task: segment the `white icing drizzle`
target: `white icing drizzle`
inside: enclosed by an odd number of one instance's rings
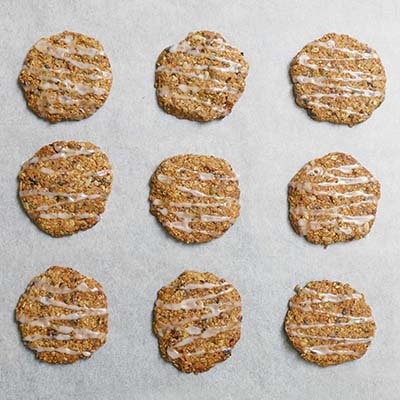
[[[91,354],[91,352],[85,351],[80,351],[72,350],[67,347],[51,347],[33,346],[29,346],[31,349],[37,352],[54,352],[66,354],[71,355],[83,355],[88,358]]]
[[[94,316],[107,315],[107,311],[104,311],[104,309],[100,309],[96,310],[88,310],[84,312],[79,313],[75,313],[63,314],[55,316],[51,316],[36,318],[30,318],[23,314],[17,317],[17,321],[21,323],[30,325],[35,326],[46,326],[46,323],[57,320],[68,320],[73,321]]]
[[[195,341],[201,339],[205,339],[216,336],[223,332],[230,331],[236,329],[240,329],[240,322],[231,325],[210,327],[203,331],[199,328],[196,330],[191,330],[191,332],[185,331],[190,334],[190,336],[173,345],[169,346],[167,349],[167,353],[169,357],[173,359],[177,359],[184,356],[192,356],[197,354],[195,353],[182,353],[176,348],[180,348],[189,345]],[[221,349],[217,349],[214,351],[222,351]]]
[[[76,55],[86,55],[92,58],[99,56],[104,56],[104,52],[95,48],[81,46],[77,45],[72,42],[69,46],[65,47],[56,46],[45,39],[41,39],[36,43],[34,47],[40,52],[44,54],[49,55],[55,58],[60,59],[72,63],[71,61],[76,61],[75,59],[67,56]],[[93,64],[87,64],[91,66],[89,68],[97,70],[99,68]]]
[[[38,170],[43,173],[47,175],[53,176],[55,175],[55,171],[53,169],[44,167],[42,167]]]
[[[188,290],[201,289],[218,288],[226,286],[230,286],[232,285],[228,282],[224,282],[215,284],[213,283],[206,282],[202,283],[193,283],[187,284],[181,287],[179,287],[179,290]]]
[[[349,320],[351,321],[346,322],[324,323],[302,324],[289,324],[287,327],[291,329],[299,329],[320,328],[331,327],[346,326],[350,326],[358,324],[363,324],[367,322],[373,321],[372,317],[357,317],[354,319]]]
[[[58,332],[60,332],[63,334],[52,335],[54,334],[35,334],[26,336],[22,339],[26,342],[32,342],[40,340],[75,340],[100,339],[106,336],[105,333],[84,328],[75,328],[68,326],[56,325],[49,323],[41,327],[50,328]]]
[[[369,343],[372,341],[372,337],[360,338],[353,338],[343,337],[329,336],[311,335],[303,333],[297,332],[291,332],[290,334],[291,336],[308,338],[312,339],[327,340],[336,342],[340,342],[341,345],[351,344],[358,343]]]
[[[216,283],[206,282],[192,283],[188,283],[174,289],[178,291],[182,290],[186,291],[210,289],[218,289],[218,291],[198,296],[188,297],[178,303],[165,303],[158,298],[155,306],[165,310],[176,311],[180,311],[183,315],[188,314],[187,318],[181,318],[177,321],[169,322],[165,323],[163,319],[158,327],[157,333],[161,338],[167,332],[171,330],[182,330],[188,336],[176,343],[168,347],[167,353],[173,360],[183,356],[187,357],[204,354],[204,351],[191,353],[179,351],[178,349],[190,344],[194,341],[200,339],[205,339],[213,337],[220,333],[240,328],[240,318],[229,325],[217,326],[211,326],[205,329],[202,322],[198,325],[184,326],[190,323],[200,321],[204,321],[219,317],[223,313],[241,307],[241,302],[234,302],[220,298],[221,296],[233,291],[235,289],[229,282],[223,281]],[[200,315],[194,315],[190,312],[194,310],[208,310]],[[211,352],[223,351],[222,347],[217,349],[212,349]],[[216,299],[213,303],[204,303],[206,300]]]
[[[169,205],[173,207],[182,208],[186,208],[197,207],[201,208],[216,207],[227,207],[231,206],[234,202],[237,202],[236,199],[231,199],[225,202],[209,203],[202,203],[194,202],[196,203],[184,202],[169,202]],[[157,204],[152,203],[155,205]]]
[[[178,93],[174,92],[171,92],[169,88],[167,86],[163,86],[158,88],[158,93],[160,97],[165,98],[169,98],[181,100],[191,100],[191,101],[205,105],[211,108],[212,110],[217,111],[223,114],[224,115],[229,111],[223,107],[218,106],[213,104],[211,100],[209,99],[205,100],[201,100],[193,96],[186,95],[182,95]]]
[[[97,222],[100,218],[100,216],[94,213],[82,213],[78,214],[74,213],[66,213],[60,212],[58,213],[41,213],[39,214],[39,218],[50,220],[53,219],[63,219],[63,220],[75,218],[80,219],[88,219],[93,218],[97,220]]]
[[[65,294],[76,292],[101,292],[102,290],[96,287],[90,287],[84,282],[80,282],[75,288],[63,287],[54,286],[47,281],[46,276],[39,279],[37,278],[32,281],[32,285],[31,289],[36,289],[43,290],[50,293]]]
[[[72,71],[65,68],[50,68],[45,65],[40,67],[28,66],[24,66],[24,70],[40,82],[38,86],[36,82],[29,82],[24,85],[25,90],[35,93],[38,97],[37,102],[38,108],[41,113],[59,114],[61,110],[54,107],[55,104],[59,103],[65,106],[79,105],[82,109],[94,110],[96,106],[95,100],[90,97],[85,97],[88,94],[93,94],[100,97],[106,93],[106,89],[99,86],[100,81],[113,79],[110,71],[103,71],[94,64],[79,61],[73,57],[77,55],[95,59],[99,56],[104,56],[104,52],[95,48],[82,46],[75,43],[75,39],[71,36],[67,36],[70,41],[66,41],[66,37],[62,38],[67,47],[56,46],[45,39],[40,40],[34,45],[35,49],[42,53],[67,62],[69,64],[81,70],[93,70],[93,74],[86,74],[93,83],[89,85],[79,82],[74,82],[67,78],[62,80],[61,75],[72,76]],[[84,97],[70,97],[64,93],[74,93]],[[48,76],[49,72],[56,76]],[[63,92],[59,96],[57,92]]]
[[[315,41],[310,44],[313,46],[322,47],[335,51],[341,52],[355,56],[359,57],[362,59],[367,59],[378,58],[378,57],[377,53],[373,50],[369,52],[362,52],[355,50],[351,50],[347,48],[343,47],[337,47],[335,41],[331,39],[325,42],[319,41]]]
[[[360,206],[362,210],[364,205],[372,204],[376,207],[378,199],[374,194],[367,193],[362,189],[355,190],[342,193],[335,190],[335,186],[344,186],[365,185],[376,181],[373,177],[365,175],[355,176],[348,176],[357,170],[364,168],[358,163],[353,163],[329,168],[315,167],[308,164],[305,167],[307,174],[314,177],[320,177],[328,180],[312,183],[308,181],[301,183],[290,182],[290,186],[301,192],[308,193],[312,196],[324,195],[332,197],[345,198],[361,197],[362,200],[326,208],[321,208],[318,203],[312,202],[309,209],[303,206],[299,206],[294,208],[290,208],[290,214],[300,217],[298,223],[300,234],[306,235],[311,231],[317,231],[327,227],[340,234],[350,235],[354,234],[353,225],[360,226],[374,220],[375,214],[348,215],[345,211]],[[327,191],[314,189],[313,185],[319,187],[328,188]],[[327,219],[317,220],[313,219],[318,216],[327,217]],[[344,223],[350,226],[339,226],[339,223]]]
[[[241,302],[227,302],[225,303],[217,303],[207,304],[204,306],[210,310],[210,311],[200,317],[194,317],[196,316],[191,317],[181,320],[177,323],[171,324],[164,323],[158,331],[158,335],[162,337],[167,331],[172,329],[176,329],[187,324],[187,323],[199,321],[203,321],[211,318],[218,317],[221,313],[233,310],[233,309],[241,307]]]
[[[334,347],[337,345],[321,345],[317,346],[306,346],[304,349],[306,353],[308,351],[314,353],[320,356],[322,356],[334,354],[339,354],[358,355],[359,353],[358,351],[350,349],[336,349],[332,350],[332,347]]]
[[[37,196],[41,196],[53,199],[63,198],[66,200],[57,201],[51,204],[33,205],[29,210],[39,212],[35,217],[48,220],[58,219],[65,220],[74,218],[79,219],[91,219],[100,220],[100,216],[96,213],[91,213],[85,212],[81,213],[68,210],[64,212],[60,210],[60,212],[47,212],[50,210],[59,208],[70,204],[74,204],[80,202],[92,202],[100,199],[103,201],[107,199],[107,195],[103,193],[86,193],[82,192],[74,193],[52,191],[45,189],[31,189],[29,190],[20,190],[19,195],[22,200],[28,197]],[[39,163],[43,163],[48,161],[53,162],[56,160],[63,160],[70,157],[87,156],[91,156],[96,153],[102,153],[98,148],[94,149],[87,149],[83,147],[79,149],[73,149],[56,144],[54,144],[55,153],[49,156],[39,157],[35,156],[23,164],[23,168],[28,168]],[[62,171],[55,170],[53,164],[49,165],[54,168],[44,166],[39,169],[40,172],[51,177],[67,176],[71,174],[76,174],[76,170]],[[89,177],[103,176],[111,174],[111,170],[101,170],[99,171],[84,173],[83,175]],[[91,179],[87,178],[87,185],[90,185]]]
[[[201,91],[232,94],[239,98],[240,90],[228,84],[222,80],[210,78],[209,70],[216,71],[222,74],[232,73],[239,74],[246,74],[249,70],[237,62],[227,57],[230,55],[240,55],[239,51],[229,46],[223,41],[212,40],[209,44],[205,43],[205,38],[202,38],[203,44],[194,48],[186,39],[168,49],[169,53],[184,53],[195,57],[204,58],[210,61],[216,61],[221,62],[225,66],[219,66],[212,64],[197,64],[193,66],[186,63],[182,66],[178,66],[174,68],[169,68],[163,65],[159,66],[156,70],[157,74],[162,72],[170,74],[180,75],[200,80],[203,84],[199,85],[189,85],[178,83],[172,92],[166,87],[158,87],[157,90],[160,97],[181,100],[188,100],[208,106],[213,110],[219,113],[223,116],[229,112],[226,108],[215,105],[210,99],[202,100],[193,95]],[[188,70],[190,68],[204,72],[199,74]],[[215,52],[225,52],[223,57],[219,53],[215,54]],[[209,51],[204,54],[204,50]]]
[[[289,303],[291,308],[296,308],[306,312],[310,312],[320,314],[342,318],[344,318],[362,323],[363,320],[365,322],[373,320],[369,317],[357,316],[352,316],[347,314],[330,312],[318,309],[312,308],[309,304],[305,306],[304,306],[291,302]]]
[[[170,347],[167,348],[167,352],[168,356],[172,359],[177,359],[183,357],[189,357],[201,355],[206,354],[211,354],[221,352],[227,353],[229,354],[231,349],[230,347],[226,347],[224,346],[219,348],[207,350],[200,350],[193,352],[181,353],[177,351],[177,350]]]
[[[192,174],[197,175],[200,181],[211,181],[215,180],[222,181],[231,181],[229,182],[237,181],[238,179],[237,175],[233,173],[233,176],[228,176],[220,175],[216,176],[215,174],[207,172],[203,172],[189,169],[185,168],[181,168],[177,171],[180,173],[184,173],[188,172]],[[186,177],[177,176],[172,178],[175,179],[188,180],[191,178],[184,176]]]
[[[83,156],[88,156],[92,155],[96,153],[101,153],[100,150],[80,148],[82,149],[71,149],[67,147],[61,147],[55,153],[50,156],[38,157],[34,157],[27,161],[23,166],[28,166],[37,164],[37,163],[46,161],[50,160],[54,160],[62,158],[65,159],[71,157],[75,157],[85,155]]]
[[[20,191],[19,194],[21,198],[25,197],[34,196],[42,196],[51,198],[60,197],[64,197],[68,200],[54,203],[55,204],[39,206],[35,209],[38,211],[45,211],[51,208],[58,207],[62,205],[88,200],[104,199],[107,197],[102,194],[94,194],[76,193],[72,193],[52,192],[45,190],[29,190],[25,191]],[[57,213],[59,214],[68,214],[66,213]],[[63,215],[66,219],[67,215]],[[85,215],[84,213],[80,215]],[[63,218],[62,216],[59,218]]]
[[[339,313],[335,313],[318,308],[313,308],[311,304],[318,304],[330,302],[335,303],[340,303],[348,301],[358,300],[364,298],[361,294],[356,292],[348,294],[338,294],[326,292],[320,292],[305,286],[300,292],[312,296],[301,300],[300,304],[296,304],[290,301],[289,308],[296,308],[306,312],[316,313],[324,316],[340,318],[346,318],[348,321],[340,321],[321,323],[301,324],[293,323],[286,326],[287,333],[292,337],[296,337],[320,340],[334,342],[327,344],[303,347],[304,352],[311,352],[321,356],[336,354],[358,354],[358,350],[337,348],[349,346],[356,344],[369,344],[372,340],[372,336],[364,337],[344,337],[340,335],[339,327],[350,326],[372,322],[374,318],[365,316],[356,316]],[[315,328],[336,328],[332,334],[320,335],[312,333],[300,332],[298,330],[306,330]]]
[[[46,306],[52,306],[67,309],[78,311],[89,311],[100,312],[98,313],[103,314],[107,313],[107,309],[105,308],[92,308],[84,306],[78,306],[74,304],[68,304],[62,301],[47,297],[41,296],[43,297],[37,297],[29,296],[27,297],[31,300],[36,301]]]
[[[319,297],[312,300],[305,300],[302,302],[306,304],[311,303],[317,304],[318,303],[324,303],[329,302],[338,303],[349,300],[360,299],[364,297],[359,293],[345,294],[347,295],[341,294],[337,294],[321,292],[316,291],[307,287],[302,289],[302,293],[310,294],[314,296],[318,296]]]
[[[342,108],[340,101],[334,103],[334,105],[315,100],[329,98],[336,99],[353,97],[382,98],[384,94],[378,90],[365,89],[352,86],[351,82],[372,82],[378,80],[384,80],[384,77],[364,71],[360,70],[360,66],[356,63],[358,70],[346,69],[340,62],[346,62],[351,61],[355,63],[372,59],[378,57],[375,51],[367,52],[362,52],[341,47],[336,47],[335,40],[329,40],[325,42],[317,41],[310,43],[310,46],[327,48],[332,51],[340,52],[354,56],[343,58],[321,58],[314,55],[312,59],[308,54],[302,54],[297,57],[298,64],[313,71],[320,70],[335,74],[333,75],[316,77],[304,75],[299,75],[293,76],[293,82],[301,84],[310,84],[321,87],[325,87],[333,89],[333,93],[317,92],[307,93],[301,96],[305,103],[314,107],[327,109],[333,111],[345,112],[345,113],[358,116],[364,119],[369,116],[351,109]],[[338,76],[334,75],[339,73],[343,73],[347,75],[346,77]],[[342,82],[349,82],[350,84],[342,86]],[[327,83],[327,81],[339,83]]]
[[[178,291],[182,290],[186,291],[210,289],[219,289],[216,293],[210,293],[200,296],[186,298],[178,303],[165,303],[158,298],[155,306],[165,310],[178,311],[189,314],[189,316],[178,321],[170,322],[162,322],[158,329],[157,333],[161,338],[168,331],[182,329],[188,336],[176,343],[168,347],[167,354],[173,359],[177,359],[183,356],[188,357],[202,354],[206,351],[195,352],[191,353],[180,350],[182,347],[186,346],[199,339],[207,339],[216,336],[220,333],[240,328],[240,318],[229,325],[213,326],[204,329],[202,324],[185,327],[186,324],[199,321],[203,321],[218,317],[223,313],[241,307],[241,303],[229,301],[219,298],[223,295],[231,292],[235,289],[229,282],[223,281],[216,283],[207,282],[193,283],[188,283],[175,289]],[[189,313],[194,310],[207,310],[206,314],[196,315]],[[229,348],[223,348],[211,349],[210,352],[227,351]],[[204,301],[214,299],[216,302],[204,304]]]
[[[299,56],[297,60],[298,60],[299,64],[306,67],[314,70],[318,69],[331,72],[338,72],[345,73],[351,76],[353,78],[349,78],[341,77],[339,80],[335,77],[328,77],[333,80],[350,81],[357,81],[355,82],[367,81],[369,82],[376,79],[379,79],[380,77],[374,74],[368,72],[360,71],[354,71],[340,67],[340,69],[327,67],[317,64],[309,63],[309,61],[322,61],[318,58],[310,58],[308,55],[304,54]],[[381,96],[381,92],[376,92],[379,93]]]
[[[196,297],[190,297],[181,301],[180,303],[165,303],[158,299],[156,303],[156,306],[169,310],[197,310],[202,309],[206,306],[202,303],[200,304],[197,303],[207,299],[217,298],[222,295],[230,292],[234,290],[234,287],[228,284],[229,287],[217,293],[212,293],[204,296]],[[206,307],[210,306],[208,303]]]
[[[213,182],[217,181],[226,182],[235,182],[239,178],[232,172],[231,176],[220,175],[215,173],[193,170],[181,167],[176,170],[176,174],[172,176],[168,176],[161,173],[157,174],[157,180],[163,184],[168,185],[172,185],[181,192],[190,195],[187,200],[192,200],[191,197],[205,199],[213,199],[220,200],[208,203],[199,201],[167,202],[164,203],[161,199],[154,199],[152,205],[163,215],[174,214],[177,218],[176,220],[163,222],[165,226],[188,233],[198,232],[205,235],[218,236],[217,234],[206,229],[196,229],[192,228],[191,224],[197,221],[203,223],[222,223],[227,222],[232,223],[236,220],[228,216],[211,213],[204,214],[202,208],[211,208],[218,207],[227,208],[238,202],[237,199],[227,196],[209,195],[202,191],[190,188],[180,184],[182,181],[197,180],[203,182]],[[200,209],[198,214],[192,214],[188,211],[192,208]],[[184,208],[186,212],[173,210],[167,207]]]
[[[227,221],[234,222],[234,220],[227,216],[211,215],[207,215],[203,214],[202,216],[201,214],[201,221],[204,222],[223,222]]]

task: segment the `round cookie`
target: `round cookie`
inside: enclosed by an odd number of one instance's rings
[[[180,118],[203,122],[222,118],[229,114],[243,92],[245,88],[245,80],[247,76],[249,67],[241,52],[227,43],[223,37],[218,33],[206,31],[191,32],[186,38],[177,44],[169,47],[160,54],[156,64],[155,84],[158,103],[166,112]]]
[[[371,309],[366,303],[363,295],[354,290],[350,285],[325,280],[309,282],[304,288],[295,287],[297,294],[290,300],[285,322],[285,330],[292,344],[305,360],[315,363],[323,367],[339,364],[361,358],[366,352],[375,333],[375,324],[371,314]]]
[[[65,364],[88,358],[105,343],[108,327],[107,299],[102,287],[96,280],[85,276],[70,268],[54,266],[31,280],[24,294],[20,297],[16,310],[16,316],[24,344],[36,353],[37,358],[45,362],[53,364]]]
[[[174,281],[159,290],[154,309],[154,316],[153,329],[159,341],[160,350],[163,358],[171,363],[180,370],[187,373],[200,373],[208,370],[218,363],[230,357],[232,349],[240,338],[242,316],[241,311],[241,301],[239,293],[230,283],[211,274],[192,271],[185,271]]]
[[[187,154],[175,156],[164,160],[159,166],[151,178],[151,191],[150,196],[151,212],[174,238],[187,243],[194,243],[207,242],[220,236],[231,227],[240,214],[238,178],[230,166],[225,160],[209,156]]]
[[[291,78],[294,85],[294,92],[296,103],[301,107],[307,109],[311,117],[320,121],[327,121],[352,126],[369,118],[372,112],[384,101],[386,80],[384,68],[376,51],[361,43],[347,35],[330,33],[306,45],[294,58],[291,64],[290,71]]]
[[[53,236],[58,237],[72,234],[79,231],[88,229],[95,225],[100,219],[100,215],[105,211],[105,203],[111,190],[112,178],[111,165],[106,155],[96,146],[90,142],[59,141],[42,147],[31,159],[24,163],[19,174],[19,196],[24,209],[35,224],[43,231]]]
[[[307,163],[293,178],[289,184],[288,190],[289,218],[292,226],[297,233],[304,236],[310,242],[327,246],[336,242],[343,242],[362,238],[368,234],[375,220],[375,216],[380,195],[380,184],[367,169],[362,166],[356,159],[349,155],[337,152],[328,154],[323,157]]]
[[[58,122],[64,120],[79,120],[89,117],[103,105],[107,98],[112,84],[112,76],[110,62],[104,51],[103,47],[96,39],[88,37],[82,34],[66,31],[48,38],[42,38],[31,48],[26,57],[23,67],[19,76],[19,80],[24,92],[28,107],[39,116],[51,122]]]

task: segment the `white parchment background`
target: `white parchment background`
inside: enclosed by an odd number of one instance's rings
[[[399,173],[400,45],[400,1],[367,0],[171,1],[101,0],[71,1],[1,0],[0,7],[0,260],[0,398],[5,399],[186,399],[293,399],[300,400],[369,399],[392,400],[400,397],[399,238],[398,200],[400,195]],[[213,272],[232,281],[242,294],[244,315],[242,337],[229,360],[200,376],[182,374],[160,358],[156,340],[151,331],[151,313],[157,290],[189,267]],[[23,347],[14,319],[15,304],[31,278],[54,264],[70,266],[96,278],[104,285],[109,299],[110,330],[107,344],[88,361],[66,366],[52,366],[36,361],[32,352]],[[21,164],[43,145],[60,140],[91,140],[108,153],[114,167],[114,185],[104,217],[95,228],[67,238],[55,239],[40,232],[23,213],[17,198],[17,175]],[[382,58],[388,77],[386,100],[368,121],[353,128],[315,122],[294,104],[288,73],[290,60],[302,46],[330,31],[349,34],[373,46]],[[305,162],[334,150],[352,153],[381,180],[383,194],[374,228],[366,239],[325,249],[308,243],[293,233],[287,221],[286,188],[289,180]],[[224,237],[204,245],[182,245],[166,235],[148,210],[148,179],[160,161],[169,156],[189,152],[219,156],[229,161],[240,176],[242,215]],[[162,49],[184,38],[189,31],[203,29],[221,32],[228,41],[243,51],[251,66],[246,91],[230,116],[221,121],[204,124],[178,120],[157,108],[153,86],[155,60]],[[52,125],[36,117],[26,107],[17,79],[24,57],[35,40],[68,29],[94,36],[103,43],[112,63],[114,82],[108,101],[93,117],[83,121]],[[377,321],[377,336],[364,359],[325,370],[303,361],[289,345],[281,327],[295,284],[320,279],[332,279],[348,282],[365,294]]]

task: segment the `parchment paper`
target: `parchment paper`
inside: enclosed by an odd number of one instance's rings
[[[400,47],[399,42],[400,2],[369,0],[172,1],[102,0],[70,1],[2,0],[0,6],[0,186],[1,190],[0,215],[0,398],[5,399],[147,399],[225,399],[343,400],[364,399],[394,400],[400,397],[399,238],[398,200],[400,195],[399,170]],[[243,335],[229,360],[198,376],[185,375],[161,359],[151,328],[151,313],[157,290],[187,268],[210,271],[233,282],[243,296]],[[17,198],[17,177],[21,164],[43,145],[58,140],[91,140],[108,153],[114,167],[114,185],[103,219],[94,229],[57,240],[40,232],[22,211]],[[14,318],[14,307],[30,279],[54,264],[69,266],[95,278],[104,285],[109,299],[110,329],[107,344],[88,360],[67,366],[53,366],[38,362],[22,344]],[[351,128],[313,121],[294,103],[287,69],[292,58],[306,43],[331,31],[350,34],[379,51],[388,79],[386,100],[367,122]],[[374,228],[366,239],[323,249],[296,236],[287,222],[286,184],[305,162],[334,150],[350,152],[382,181],[382,195]],[[16,80],[27,51],[40,37],[52,35],[68,28],[97,38],[103,43],[112,63],[114,82],[108,101],[94,116],[83,121],[50,125],[28,110]],[[246,91],[230,116],[221,121],[203,124],[175,119],[158,108],[154,92],[154,62],[162,49],[184,38],[189,31],[205,29],[221,32],[229,42],[243,51],[251,66]],[[172,155],[189,152],[221,156],[230,162],[240,177],[242,211],[239,220],[222,238],[203,245],[183,245],[168,236],[149,212],[148,180],[160,161]],[[303,361],[287,342],[281,326],[295,285],[318,279],[332,279],[348,282],[365,295],[377,321],[377,336],[365,357],[358,361],[324,369]]]

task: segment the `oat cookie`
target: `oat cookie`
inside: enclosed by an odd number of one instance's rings
[[[53,236],[58,237],[72,234],[76,232],[90,228],[98,222],[101,214],[105,211],[105,203],[111,190],[112,176],[111,165],[106,155],[96,146],[90,142],[58,141],[43,147],[30,159],[24,163],[19,174],[19,196],[24,209],[35,224],[43,231]]]
[[[157,300],[155,304],[153,329],[159,341],[160,350],[163,358],[182,371],[188,373],[198,373],[206,371],[216,364],[229,358],[232,350],[240,337],[242,315],[241,310],[241,300],[238,291],[227,281],[219,278],[212,274],[192,271],[185,271],[174,281],[159,290]]]
[[[227,43],[223,37],[218,33],[206,31],[191,32],[183,41],[164,50],[160,55],[156,64],[155,84],[158,103],[166,112],[180,118],[203,122],[222,118],[229,114],[243,92],[245,88],[245,80],[247,76],[249,67],[241,52]]]
[[[105,343],[108,327],[107,299],[102,287],[95,279],[85,276],[70,268],[54,266],[31,280],[24,294],[20,297],[16,310],[16,319],[25,345],[36,353],[37,358],[50,364],[61,364],[72,363],[81,358],[86,360]]]
[[[96,39],[88,37],[82,34],[66,31],[48,38],[41,38],[31,49],[26,57],[19,79],[24,92],[28,107],[40,117],[52,122],[58,122],[64,120],[79,120],[89,117],[104,104],[110,91],[112,82],[112,74],[109,59],[105,54],[103,47]]]
[[[327,246],[336,242],[343,242],[362,238],[368,234],[375,220],[375,216],[380,195],[380,182],[352,156],[337,152],[328,154],[323,157],[309,162],[296,174],[289,184],[288,190],[289,218],[293,228],[299,234],[304,236],[310,242]]]
[[[175,156],[164,160],[159,166],[151,178],[151,191],[150,195],[151,211],[173,237],[186,243],[207,242],[220,236],[229,229],[238,217],[240,212],[238,179],[231,167],[225,160],[209,156],[187,154]]]
[[[384,68],[376,51],[361,43],[347,35],[330,33],[306,45],[293,59],[290,69],[290,73],[294,86],[294,93],[297,105],[307,109],[311,117],[320,121],[327,121],[352,126],[369,118],[372,112],[384,101],[386,80]]]
[[[285,329],[292,344],[305,360],[315,363],[323,367],[342,363],[360,358],[365,354],[375,333],[375,324],[371,314],[371,308],[365,303],[364,295],[359,293],[347,284],[325,280],[309,282],[304,288],[296,287],[297,294],[289,301],[289,310],[286,316]]]

